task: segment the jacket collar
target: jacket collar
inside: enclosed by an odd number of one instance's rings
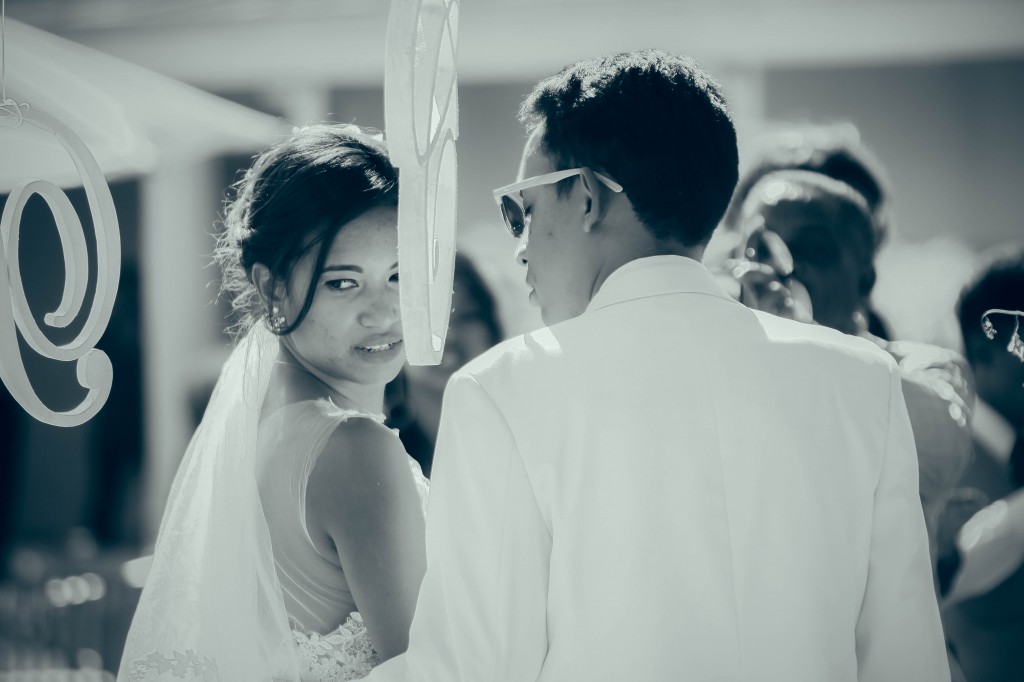
[[[588,312],[627,301],[668,294],[687,293],[705,294],[732,302],[736,302],[725,293],[708,270],[699,262],[690,258],[674,255],[661,255],[637,259],[624,264],[609,275],[587,307]]]

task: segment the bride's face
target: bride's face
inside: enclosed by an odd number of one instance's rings
[[[397,375],[405,360],[399,301],[399,285],[397,249],[397,210],[392,207],[377,207],[370,210],[343,226],[330,246],[322,272],[315,283],[315,293],[310,309],[298,328],[286,337],[290,350],[304,366],[325,380],[351,381],[360,384],[385,384]],[[282,302],[281,313],[292,321],[302,309],[316,257],[315,249],[296,264],[290,279],[287,296]]]

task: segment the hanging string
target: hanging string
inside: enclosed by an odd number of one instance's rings
[[[6,53],[5,8],[5,0],[0,0],[0,87],[2,87],[2,94],[0,94],[0,102],[6,103],[7,99],[6,94]]]
[[[25,118],[22,109],[30,108],[27,103],[18,103],[12,99],[7,99],[6,90],[6,0],[0,0],[0,127],[11,127],[16,128],[20,126]]]

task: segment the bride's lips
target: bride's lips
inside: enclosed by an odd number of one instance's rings
[[[388,340],[382,339],[355,346],[354,349],[359,356],[371,362],[387,362],[393,359],[402,352],[404,346],[403,339]]]

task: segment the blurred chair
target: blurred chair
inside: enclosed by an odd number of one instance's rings
[[[71,535],[65,546],[58,548],[17,548],[11,554],[7,579],[0,583],[0,681],[23,679],[113,680],[140,590],[129,585],[121,576],[122,565],[127,557],[125,553],[99,552],[89,533],[80,529]]]

